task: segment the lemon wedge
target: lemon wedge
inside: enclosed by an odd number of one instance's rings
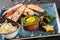
[[[29,23],[31,23],[35,21],[35,18],[33,17],[29,17],[26,21]]]

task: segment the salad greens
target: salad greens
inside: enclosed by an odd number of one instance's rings
[[[34,25],[39,23],[40,19],[36,16],[27,16],[23,18],[22,21],[23,25],[25,26],[29,26]],[[27,23],[26,20],[26,19],[30,17],[34,17],[35,19],[35,21],[31,23]]]
[[[40,19],[38,16],[27,16],[23,18],[22,19],[22,23],[25,25],[23,26],[28,26],[33,25],[39,23]],[[40,17],[43,16],[44,16],[44,19],[42,23],[43,25],[47,25],[47,24],[55,19],[55,16],[52,15],[42,14],[41,13]],[[31,23],[27,23],[26,20],[26,19],[30,17],[34,17],[36,20],[35,21]],[[46,22],[45,23],[45,21],[46,21]]]
[[[49,15],[45,14],[44,16],[48,21],[49,22],[53,21],[55,18],[55,16],[51,15]]]
[[[43,25],[47,25],[47,24],[55,19],[55,16],[51,15],[49,15],[45,13],[46,14],[41,14],[40,17],[43,16],[44,18],[43,22],[42,23]],[[46,21],[46,22],[45,23],[45,21]]]

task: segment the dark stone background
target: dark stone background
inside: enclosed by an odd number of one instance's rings
[[[0,9],[3,9],[1,8],[5,6],[7,8],[14,6],[16,3],[16,2],[20,2],[21,4],[21,0],[0,0]],[[48,3],[55,2],[58,8],[60,8],[60,0],[38,0],[41,1],[41,3]],[[36,1],[37,1],[37,0],[36,0]]]

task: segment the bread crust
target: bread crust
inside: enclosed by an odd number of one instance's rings
[[[21,6],[13,15],[12,20],[16,22],[23,13],[26,7],[25,6]]]
[[[5,12],[4,12],[3,16],[7,17],[13,14],[16,10],[20,8],[23,4],[19,4],[15,5],[15,6],[10,8]]]
[[[45,10],[38,6],[33,4],[29,4],[28,3],[27,8],[40,12],[44,12]]]
[[[34,15],[34,11],[28,8],[25,9],[23,14],[26,15]]]

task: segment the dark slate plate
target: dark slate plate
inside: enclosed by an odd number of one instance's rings
[[[18,36],[22,39],[28,39],[33,38],[46,37],[55,36],[59,35],[60,32],[59,21],[58,15],[55,3],[52,3],[48,4],[40,4],[40,7],[44,8],[49,16],[50,15],[57,17],[56,18],[54,21],[50,22],[51,25],[54,25],[55,31],[53,32],[49,32],[41,31],[40,28],[38,30],[34,31],[33,32],[33,37],[31,36],[32,34],[32,32],[25,30],[21,27],[19,33],[16,35]],[[2,17],[2,15],[5,10],[6,9],[3,9],[0,14],[0,17]]]

